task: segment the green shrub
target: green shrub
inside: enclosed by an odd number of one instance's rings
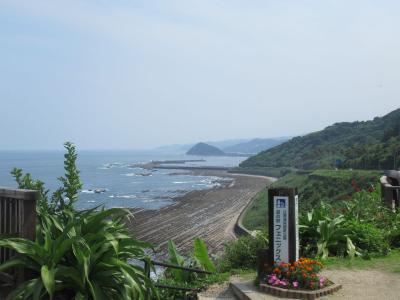
[[[400,240],[398,226],[400,218],[398,213],[391,212],[381,201],[379,187],[375,188],[370,187],[369,191],[360,191],[354,194],[353,198],[339,203],[334,206],[326,204],[323,201],[320,206],[307,213],[300,216],[300,235],[301,255],[306,256],[320,256],[325,258],[329,255],[340,256],[362,254],[367,257],[372,254],[376,254],[380,255],[385,254],[390,250],[390,246],[396,246]]]
[[[371,223],[360,222],[356,220],[352,220],[345,223],[344,226],[348,231],[348,235],[351,239],[355,246],[360,249],[364,253],[368,253],[387,254],[389,249],[389,245],[387,240],[383,232]]]
[[[391,211],[390,216],[390,220],[389,224],[391,225],[387,226],[388,230],[389,228],[387,236],[390,245],[395,248],[400,248],[400,214],[398,213],[392,213]]]
[[[325,259],[330,255],[339,256],[343,256],[347,255],[352,257],[359,253],[356,249],[350,236],[351,230],[345,226],[346,220],[342,214],[335,214],[333,211],[331,206],[322,202],[320,206],[312,210],[306,214],[302,214],[299,221],[300,225],[300,254],[303,256],[314,257],[316,256]]]
[[[303,257],[315,257],[318,251],[317,244],[319,237],[318,229],[319,225],[319,222],[325,220],[329,215],[330,206],[321,203],[321,205],[314,209],[306,213],[301,214],[299,217],[299,221],[300,255]]]
[[[222,271],[228,271],[234,269],[255,269],[257,266],[257,255],[260,250],[267,248],[267,240],[265,232],[264,234],[257,234],[256,237],[250,236],[244,236],[240,237],[236,240],[226,245],[224,253],[219,263],[219,269]]]
[[[391,247],[398,248],[400,248],[400,229],[394,229],[396,230],[391,230],[388,235],[388,241]]]
[[[228,281],[231,273],[226,272],[224,273],[215,273],[210,275],[204,276],[199,276],[193,281],[189,283],[179,283],[179,286],[189,288],[195,289],[199,291],[203,290],[208,286],[216,283],[220,283]],[[167,300],[190,299],[197,299],[197,296],[195,292],[180,291],[176,290],[168,289],[159,289],[158,292],[160,299]],[[160,278],[157,283],[162,284],[174,286],[178,285],[174,279]]]

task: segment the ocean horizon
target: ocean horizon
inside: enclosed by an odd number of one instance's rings
[[[210,157],[190,156],[182,154],[176,155],[153,153],[140,153],[133,151],[119,151],[79,151],[77,163],[83,185],[76,204],[78,209],[85,209],[101,205],[109,208],[114,207],[157,209],[173,203],[176,197],[182,196],[191,191],[214,188],[232,179],[213,176],[204,176],[194,175],[189,171],[177,169],[159,169],[147,170],[131,165],[153,161],[201,159],[205,161],[187,162],[185,166],[235,167],[246,157]],[[10,173],[14,167],[22,169],[24,173],[30,173],[35,180],[41,180],[51,192],[61,186],[57,178],[63,175],[64,151],[24,151],[6,152],[2,151],[0,155],[0,186],[14,188],[18,186]]]

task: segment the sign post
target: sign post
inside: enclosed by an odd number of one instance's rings
[[[287,263],[291,263],[299,259],[299,240],[298,217],[298,196],[296,188],[277,188],[268,190],[268,206],[269,210],[268,215],[269,243],[268,259],[267,263],[271,268],[274,263],[279,263],[283,262]]]

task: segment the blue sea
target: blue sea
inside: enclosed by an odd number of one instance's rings
[[[80,151],[78,155],[77,165],[81,173],[81,179],[84,184],[77,203],[79,210],[105,204],[106,207],[124,207],[133,208],[156,209],[173,203],[174,197],[181,196],[192,190],[209,189],[219,185],[225,180],[227,181],[231,179],[211,176],[192,176],[188,171],[169,169],[144,170],[140,168],[131,168],[132,164],[166,160],[183,160],[204,159],[206,161],[185,163],[185,166],[215,166],[230,167],[237,166],[245,157],[200,157],[181,155],[140,154],[127,151],[104,152],[98,151]],[[64,152],[0,152],[0,187],[16,187],[16,183],[10,174],[11,169],[15,167],[20,168],[25,172],[29,172],[34,179],[39,179],[44,182],[49,190],[53,191],[61,185],[56,178],[63,175]],[[103,189],[103,193],[95,193],[94,189]]]

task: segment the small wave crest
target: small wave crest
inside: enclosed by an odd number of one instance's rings
[[[150,173],[125,173],[120,175],[123,175],[121,176],[134,177],[141,177],[152,176],[152,174]]]
[[[94,191],[92,190],[82,190],[79,192],[89,194],[94,194]]]
[[[113,198],[128,199],[135,199],[138,197],[135,195],[110,195],[109,198]]]

